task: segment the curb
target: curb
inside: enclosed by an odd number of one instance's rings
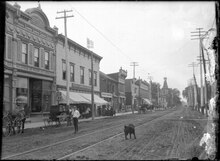
[[[36,128],[45,127],[45,125],[43,121],[39,121],[41,122],[29,122],[27,123],[26,121],[25,126],[24,130],[25,129]],[[132,114],[132,112],[128,112],[124,113],[116,113],[115,117],[116,116],[118,116]],[[99,117],[95,117],[94,120],[106,118],[110,117],[112,116],[103,116]],[[92,121],[92,118],[88,118],[90,119],[85,119],[79,120],[79,122],[90,121]],[[134,110],[134,114],[139,112],[135,111]]]

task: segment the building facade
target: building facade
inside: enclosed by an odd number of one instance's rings
[[[93,54],[93,63],[94,93],[95,115],[97,115],[97,111],[102,105],[107,103],[106,101],[100,98],[100,83],[99,67],[102,57],[91,51],[87,49],[79,44],[68,38],[67,43],[68,41],[68,47],[67,51],[68,59],[68,74],[66,69],[66,65],[65,42],[65,38],[63,35],[59,34],[56,39],[56,54],[57,52],[56,61],[56,87],[57,87],[56,91],[62,93],[62,100],[57,100],[57,104],[59,103],[66,104],[67,78],[67,73],[69,76],[69,92],[70,104],[74,104],[79,107],[80,113],[83,113],[88,107],[91,108],[91,85],[92,77],[91,79],[92,74],[91,67],[91,54]]]
[[[100,71],[100,88],[101,96],[104,100],[108,101],[115,111],[119,105],[118,102],[118,98],[116,94],[117,92],[118,86],[118,82],[114,79],[110,77],[104,73]]]
[[[151,96],[150,91],[151,93],[150,88],[150,84],[144,80],[140,79],[136,81],[136,85],[138,86],[139,90],[139,105],[147,104],[151,104],[151,100],[150,102],[151,97],[150,94]]]
[[[121,109],[125,104],[126,99],[125,94],[125,80],[127,76],[127,71],[122,69],[121,67],[119,71],[120,72],[108,74],[106,74],[110,77],[116,80],[118,85],[117,86],[116,95],[118,96],[117,101],[118,99],[118,107],[116,108],[116,112],[120,111]]]
[[[136,108],[139,104],[139,98],[140,92],[139,85],[136,84],[137,80],[135,78],[133,79],[126,79],[125,82],[125,88],[126,100],[126,104],[127,108],[131,108],[132,107]]]
[[[55,36],[57,35],[57,31],[50,27],[47,17],[40,7],[28,9],[24,12],[20,10],[20,7],[16,2],[13,6],[6,2],[5,36],[4,68],[4,111],[12,111],[21,104],[25,106],[25,110],[30,114],[35,114],[48,112],[50,107],[55,101],[55,62],[56,57],[55,53]]]

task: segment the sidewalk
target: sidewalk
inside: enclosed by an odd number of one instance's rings
[[[42,119],[44,118],[38,118],[38,120],[38,121],[34,121],[34,118],[32,122],[32,118],[30,123],[28,122],[25,123],[25,129],[29,128],[33,128],[44,127],[45,125]],[[116,113],[116,116],[127,115],[127,114],[131,114],[133,112],[125,112],[123,113]],[[87,118],[89,119],[79,119],[79,122],[90,121],[93,119],[91,118]],[[96,120],[97,119],[101,119],[109,117],[110,116],[101,116],[93,118]],[[136,111],[134,111],[134,113],[139,113]],[[39,119],[41,119],[41,120],[40,122]]]

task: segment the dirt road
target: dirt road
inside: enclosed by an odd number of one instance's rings
[[[207,120],[197,112],[184,108],[178,110],[178,113],[174,113],[170,115],[165,118],[161,118],[152,123],[136,128],[136,133],[137,139],[125,140],[124,135],[120,135],[104,142],[100,143],[95,146],[67,157],[67,159],[93,159],[100,160],[104,159],[121,160],[135,160],[172,159],[176,158],[181,159],[189,159],[195,157],[199,157],[203,150],[203,147],[199,147],[199,142],[202,136],[204,128],[207,122]]]
[[[177,109],[171,109],[164,111],[150,112],[146,114],[134,114],[123,116],[118,116],[100,120],[96,120],[89,122],[84,122],[79,125],[79,133],[75,135],[73,133],[73,127],[68,127],[50,128],[43,131],[33,129],[24,135],[3,138],[2,151],[2,158],[5,159],[75,159],[79,160],[92,159],[152,159],[181,158],[191,158],[197,156],[199,156],[203,149],[199,145],[199,141],[202,136],[202,132],[207,122],[207,120],[200,114],[195,111],[191,111],[185,108],[179,108]],[[124,125],[129,123],[134,123],[136,127],[136,133],[137,139],[125,140],[123,132]]]

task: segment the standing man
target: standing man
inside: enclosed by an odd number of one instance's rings
[[[73,106],[72,114],[73,118],[74,127],[75,129],[75,133],[78,132],[78,119],[80,116],[80,114],[76,107],[77,106]]]

